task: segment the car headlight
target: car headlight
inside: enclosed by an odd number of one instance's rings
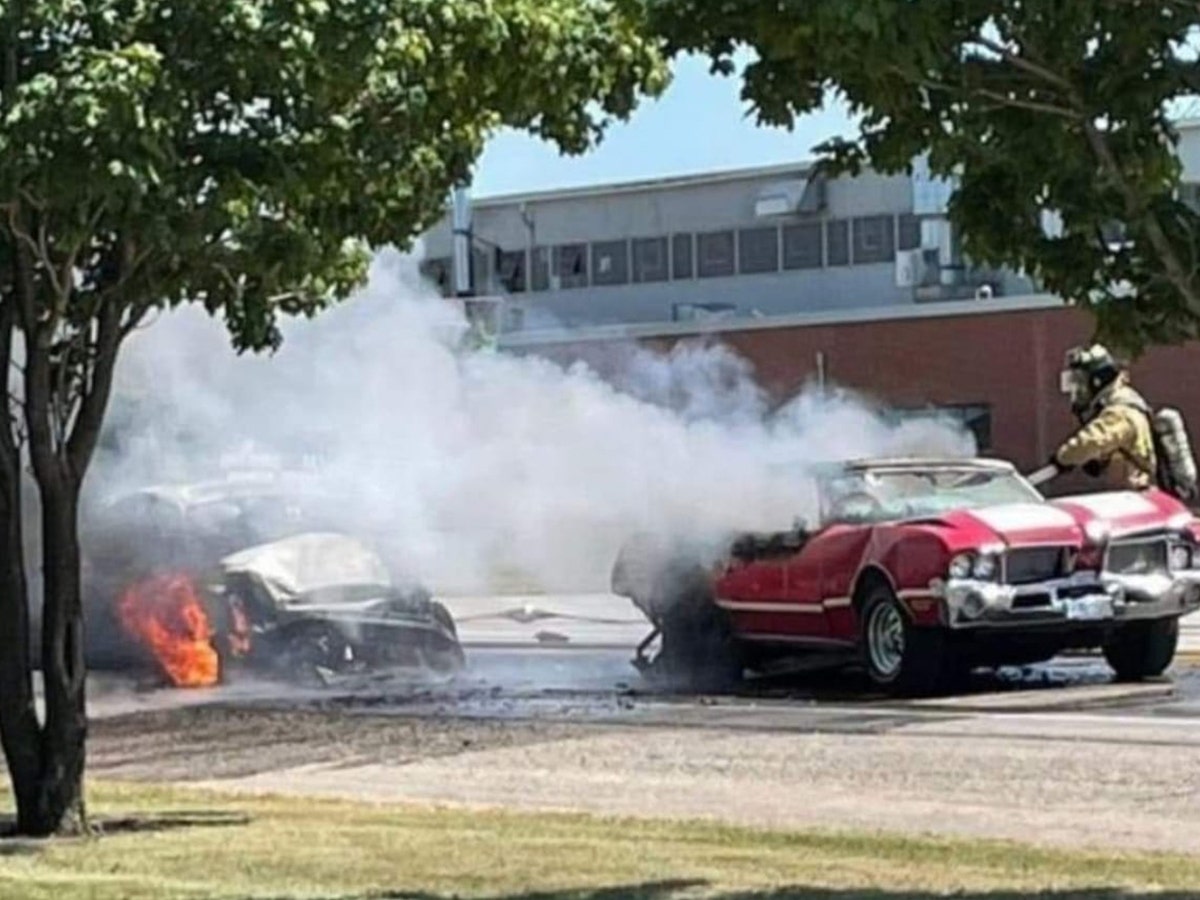
[[[948,569],[948,573],[951,578],[962,579],[970,577],[972,573],[975,561],[975,557],[970,553],[962,553],[953,557],[950,562]]]
[[[1169,560],[1170,568],[1174,571],[1186,570],[1192,568],[1193,556],[1191,548],[1185,545],[1179,545],[1171,546],[1169,553]]]
[[[984,553],[978,556],[975,560],[972,569],[972,573],[975,578],[982,580],[990,580],[995,576],[998,568],[998,562],[997,558],[994,554]]]

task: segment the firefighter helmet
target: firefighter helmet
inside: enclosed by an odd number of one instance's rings
[[[1121,367],[1109,350],[1101,344],[1096,343],[1089,346],[1072,348],[1066,355],[1066,365],[1061,375],[1060,390],[1070,398],[1073,408],[1077,411],[1085,409],[1094,401],[1096,397],[1118,377]]]

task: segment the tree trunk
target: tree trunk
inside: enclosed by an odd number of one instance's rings
[[[30,667],[30,629],[27,585],[25,576],[22,534],[21,486],[19,456],[11,443],[0,437],[0,649],[0,736],[16,802],[18,832],[27,834],[37,831],[37,811],[41,770],[40,729],[36,711]]]
[[[30,661],[31,652],[29,602],[23,542],[22,461],[11,418],[12,413],[7,410],[8,380],[0,379],[6,415],[0,423],[0,737],[17,807],[17,830],[27,834],[35,829],[41,770],[41,734],[34,697]],[[14,297],[8,294],[0,304],[0,372],[10,373],[16,314]]]
[[[44,577],[42,660],[46,710],[41,743],[41,768],[32,830],[37,833],[79,833],[87,829],[83,787],[87,722],[85,702],[86,674],[84,659],[78,528],[78,482],[67,474],[41,483]]]

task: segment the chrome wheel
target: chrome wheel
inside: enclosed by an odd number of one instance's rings
[[[893,677],[899,672],[903,662],[905,646],[904,624],[900,611],[893,602],[883,602],[876,605],[871,611],[867,629],[867,648],[871,665],[878,675],[886,679]]]

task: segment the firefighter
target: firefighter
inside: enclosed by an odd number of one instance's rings
[[[1069,397],[1073,412],[1082,426],[1059,447],[1051,462],[1061,473],[1080,468],[1093,477],[1102,477],[1115,487],[1142,490],[1156,486],[1158,469],[1150,407],[1132,386],[1128,374],[1104,346],[1095,344],[1089,347],[1073,348],[1067,355],[1066,366],[1061,376],[1061,390]]]

